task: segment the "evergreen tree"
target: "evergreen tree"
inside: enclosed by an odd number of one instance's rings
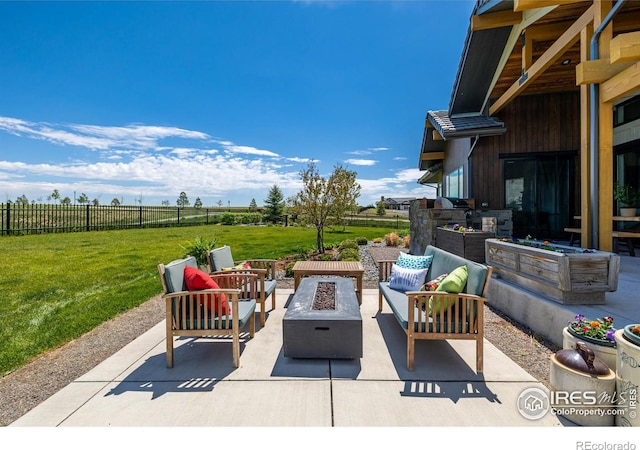
[[[249,211],[252,212],[256,212],[257,210],[257,204],[255,198],[252,198],[252,199],[249,206]]]
[[[267,222],[277,223],[281,218],[284,212],[285,205],[283,193],[282,192],[277,185],[273,185],[269,192],[268,197],[264,200],[265,204],[264,219]]]
[[[178,207],[185,207],[190,205],[190,201],[188,199],[187,195],[184,191],[180,193],[179,197],[176,202]]]

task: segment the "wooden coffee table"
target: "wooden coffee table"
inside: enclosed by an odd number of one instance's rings
[[[293,270],[294,276],[294,292],[298,288],[301,278],[307,276],[347,276],[356,278],[356,293],[358,297],[358,303],[362,305],[362,295],[364,268],[360,262],[356,261],[299,261],[294,264]]]

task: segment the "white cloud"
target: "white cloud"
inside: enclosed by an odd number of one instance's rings
[[[408,159],[406,157],[398,156],[399,157],[394,157],[393,160],[398,161],[403,161]]]
[[[137,125],[131,125],[119,127],[73,124],[52,124],[44,122],[30,122],[8,117],[0,117],[0,129],[12,134],[33,139],[44,140],[57,145],[69,145],[87,148],[93,150],[127,149],[148,150],[157,148],[159,139],[176,138],[202,140],[210,139],[208,135],[202,132],[186,130],[181,128]]]
[[[275,157],[279,157],[278,154],[268,150],[264,150],[253,147],[247,146],[236,145],[232,143],[223,144],[225,150],[231,153],[237,153],[254,155],[263,156]]]
[[[374,165],[379,161],[367,159],[357,159],[353,158],[355,159],[349,159],[345,160],[346,163],[351,164],[358,166],[372,166]]]

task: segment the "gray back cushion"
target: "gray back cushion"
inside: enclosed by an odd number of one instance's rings
[[[224,269],[222,268],[230,268],[234,266],[234,262],[231,251],[230,247],[225,245],[219,248],[210,251],[210,258],[212,262],[213,268],[212,266],[213,271],[219,271]]]
[[[167,288],[169,293],[187,290],[184,278],[184,270],[187,265],[196,268],[198,268],[196,260],[194,256],[189,256],[184,259],[173,261],[165,266],[165,277]]]
[[[425,255],[434,255],[427,277],[427,281],[435,278],[444,273],[450,273],[459,266],[466,265],[468,270],[468,278],[464,293],[473,294],[481,296],[483,291],[488,270],[485,265],[471,261],[438,248],[428,245],[425,251]]]

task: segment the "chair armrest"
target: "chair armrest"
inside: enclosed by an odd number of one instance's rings
[[[378,260],[379,281],[388,281],[390,276],[391,272],[392,265],[397,261],[395,260],[380,260],[379,262]]]
[[[275,279],[275,273],[276,259],[250,259],[245,261],[251,266],[251,269],[264,269],[266,272],[266,279]]]

